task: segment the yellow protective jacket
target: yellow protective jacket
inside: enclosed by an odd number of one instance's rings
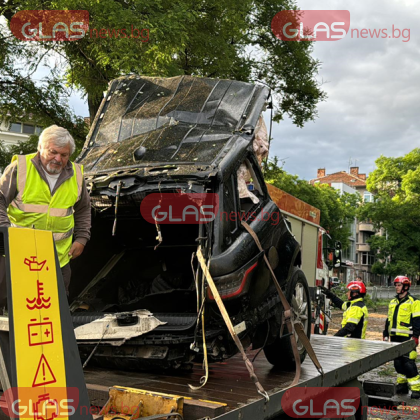
[[[368,320],[368,311],[363,299],[364,298],[360,298],[348,301],[344,301],[332,294],[331,299],[334,305],[344,311],[342,322],[342,328],[334,335],[341,337],[348,336],[346,337],[365,339]]]
[[[17,188],[18,194],[8,207],[8,216],[12,226],[25,227],[52,231],[61,267],[67,264],[70,259],[68,255],[72,242],[74,226],[73,206],[80,199],[83,183],[83,170],[80,165],[73,163],[73,176],[61,184],[52,196],[49,186],[41,177],[37,169],[31,161],[36,154],[14,156],[12,162],[17,159]]]
[[[408,293],[405,297],[400,300],[397,296],[390,302],[388,312],[388,317],[386,321],[385,328],[383,333],[384,337],[390,336],[392,341],[405,341],[414,337],[418,338],[420,334],[420,301]]]

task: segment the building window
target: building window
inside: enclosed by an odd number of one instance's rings
[[[373,202],[373,195],[369,192],[365,192],[363,196],[363,198],[364,202]]]
[[[11,122],[9,130],[10,132],[19,133],[30,135],[34,134],[38,134],[42,131],[42,127],[31,124],[18,122]]]
[[[357,253],[356,252],[355,259],[355,263],[358,264],[358,258],[359,254]]]
[[[342,251],[342,256],[344,260],[349,260],[354,261],[355,247],[354,241],[350,240],[349,242],[349,246]]]
[[[34,125],[26,124],[22,124],[23,129],[22,130],[23,133],[26,134],[34,134],[35,132],[35,127]]]
[[[361,264],[363,265],[367,265],[368,263],[368,253],[366,252],[362,252],[361,259]]]
[[[21,123],[13,123],[13,121],[10,125],[9,131],[17,133],[21,133]]]
[[[359,241],[359,233],[357,233],[356,236],[356,243],[360,242]]]
[[[362,252],[361,255],[361,264],[364,265],[370,265],[374,264],[375,260],[375,256],[374,255],[369,253],[370,252]]]

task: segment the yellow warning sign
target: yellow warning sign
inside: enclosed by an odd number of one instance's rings
[[[40,397],[50,392],[48,399],[54,399],[54,393],[56,389],[61,389],[60,398],[63,397],[62,390],[66,389],[66,379],[65,364],[63,348],[54,245],[51,232],[30,229],[10,228],[9,233],[11,283],[12,299],[12,315],[15,340],[16,370],[18,389],[22,387],[29,387],[38,388]],[[32,417],[23,415],[21,419]],[[64,419],[69,417],[59,417]]]

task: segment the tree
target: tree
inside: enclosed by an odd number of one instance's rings
[[[317,116],[316,104],[326,98],[316,79],[320,63],[310,56],[313,50],[313,42],[287,42],[278,40],[271,32],[270,22],[278,11],[298,8],[294,0],[200,0],[146,0],[100,0],[42,0],[0,0],[0,8],[9,22],[16,11],[28,9],[45,9],[88,10],[90,15],[90,29],[110,29],[109,36],[102,38],[86,36],[78,41],[47,43],[11,43],[6,55],[23,57],[25,61],[35,68],[43,57],[62,57],[61,66],[52,68],[49,79],[63,85],[62,75],[65,70],[65,82],[82,90],[87,97],[90,115],[93,120],[109,81],[122,74],[132,72],[147,76],[173,76],[182,74],[233,79],[254,82],[260,82],[271,86],[275,94],[276,120],[280,120],[288,114],[298,127]],[[116,30],[132,28],[149,29],[149,42],[117,35]]]
[[[10,164],[11,160],[14,155],[23,154],[27,154],[36,152],[37,148],[38,140],[38,135],[31,135],[28,141],[22,142],[18,142],[18,144],[11,145],[7,147],[0,141],[0,172],[2,172],[6,166]]]
[[[328,231],[333,241],[340,241],[344,249],[349,243],[349,238],[351,233],[349,225],[354,222],[357,204],[359,197],[353,194],[345,193],[341,196],[338,191],[325,184],[319,184],[311,185],[307,181],[300,179],[295,175],[291,175],[278,166],[278,158],[276,157],[271,161],[267,162],[264,172],[265,181],[271,184],[309,204],[317,208],[321,211],[321,220],[320,225]]]
[[[365,203],[359,210],[359,218],[372,221],[377,229],[381,229],[385,236],[373,236],[370,241],[372,250],[378,253],[378,259],[373,268],[377,273],[392,275],[390,276],[405,274],[412,276],[416,275],[420,270],[420,209],[419,205],[420,191],[420,149],[415,149],[402,157],[389,157],[381,156],[376,161],[376,168],[369,176],[367,182],[367,189],[376,195],[373,203]]]
[[[43,57],[38,46],[19,41],[11,35],[4,31],[0,23],[0,118],[12,116],[17,119],[28,119],[41,126],[48,126],[54,124],[64,127],[69,130],[72,135],[78,141],[86,139],[87,130],[82,117],[76,116],[69,108],[65,100],[70,95],[65,86],[59,79],[52,76],[47,76],[40,82],[34,81],[31,77]]]

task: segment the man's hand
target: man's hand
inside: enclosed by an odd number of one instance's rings
[[[84,249],[84,245],[76,241],[74,241],[71,247],[68,255],[69,255],[71,259],[74,259],[81,255]]]
[[[333,296],[333,293],[327,288],[323,286],[318,286],[318,287],[321,291],[324,294],[328,297]]]
[[[383,341],[389,341],[389,337],[387,336],[383,336]]]
[[[412,339],[416,342],[416,346],[420,345],[419,344],[419,338],[417,337],[412,337]]]

